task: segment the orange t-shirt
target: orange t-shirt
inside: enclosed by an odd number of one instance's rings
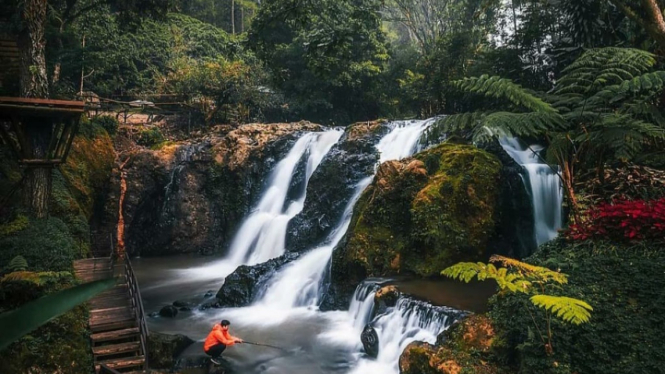
[[[227,330],[223,330],[221,324],[215,324],[212,330],[207,337],[204,343],[204,351],[208,351],[211,347],[220,343],[224,344],[227,346],[231,346],[235,344],[235,340],[236,338],[230,335]]]

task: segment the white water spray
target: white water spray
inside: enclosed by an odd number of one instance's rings
[[[563,196],[561,184],[559,177],[548,165],[541,162],[536,153],[542,151],[543,147],[538,145],[524,146],[518,139],[502,137],[498,140],[506,152],[518,163],[524,168],[528,177],[527,186],[531,193],[534,221],[534,229],[536,244],[539,245],[555,238],[562,225],[562,210]]]

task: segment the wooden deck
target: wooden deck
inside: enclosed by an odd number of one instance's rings
[[[119,280],[115,287],[102,293],[89,301],[90,309],[89,326],[92,333],[91,338],[96,372],[99,373],[101,364],[104,364],[107,368],[120,373],[143,373],[146,361],[145,353],[141,343],[140,323],[137,317],[137,309],[134,304],[127,280],[124,262],[113,265],[111,258],[94,258],[75,261],[74,267],[77,277],[86,282],[117,276]]]

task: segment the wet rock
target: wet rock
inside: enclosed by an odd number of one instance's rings
[[[160,316],[160,313],[158,312],[152,312],[147,315],[152,318],[156,318]]]
[[[376,306],[383,305],[386,307],[394,307],[399,299],[400,293],[396,286],[391,285],[389,286],[385,286],[381,288],[377,291],[375,295],[374,302]]]
[[[349,126],[340,140],[330,151],[310,179],[307,188],[307,195],[303,211],[298,214],[289,222],[286,240],[286,247],[291,251],[301,251],[319,243],[323,241],[340,220],[348,200],[352,195],[358,182],[373,173],[374,166],[380,158],[374,145],[380,140],[381,136],[388,132],[390,128],[379,122],[365,122]]]
[[[275,163],[285,155],[298,137],[305,131],[321,131],[320,126],[306,122],[288,124],[259,124],[243,125],[236,128],[216,127],[199,137],[164,147],[158,150],[141,149],[134,151],[125,167],[127,190],[123,207],[127,250],[130,254],[149,255],[161,255],[171,253],[198,253],[210,254],[223,252],[228,246],[233,234],[254,202],[258,200],[265,180]]]
[[[180,306],[179,311],[188,312],[192,311],[192,308],[190,307],[181,307]]]
[[[204,295],[204,298],[209,298],[214,296],[215,294],[216,293],[212,290],[208,290]]]
[[[490,319],[483,315],[474,315],[453,324],[450,328],[439,335],[436,345],[419,342],[414,342],[408,345],[401,355],[399,361],[400,374],[459,374],[466,371],[475,373],[488,374],[508,373],[492,362],[491,351],[494,340],[494,330]]]
[[[379,353],[379,338],[377,333],[373,327],[368,324],[364,328],[361,334],[361,341],[366,354],[372,358],[376,358]]]
[[[299,257],[299,253],[287,253],[287,254],[260,264],[249,266],[240,266],[224,280],[226,281],[217,294],[217,299],[220,306],[227,307],[239,307],[248,305],[258,294],[262,290],[266,283],[276,271],[286,264],[295,260]]]
[[[159,316],[171,318],[176,317],[178,313],[178,310],[175,306],[170,305],[163,307],[159,312]]]
[[[175,301],[174,301],[172,305],[179,308],[184,307],[190,307],[194,305],[193,303],[179,300]]]
[[[195,341],[184,335],[171,335],[151,331],[148,338],[148,355],[151,368],[171,369],[175,363],[175,358]]]

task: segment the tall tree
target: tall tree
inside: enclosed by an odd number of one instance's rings
[[[660,53],[665,53],[665,19],[663,15],[665,8],[665,1],[661,0],[607,0],[613,4],[627,16],[638,24],[658,43],[659,47]]]

